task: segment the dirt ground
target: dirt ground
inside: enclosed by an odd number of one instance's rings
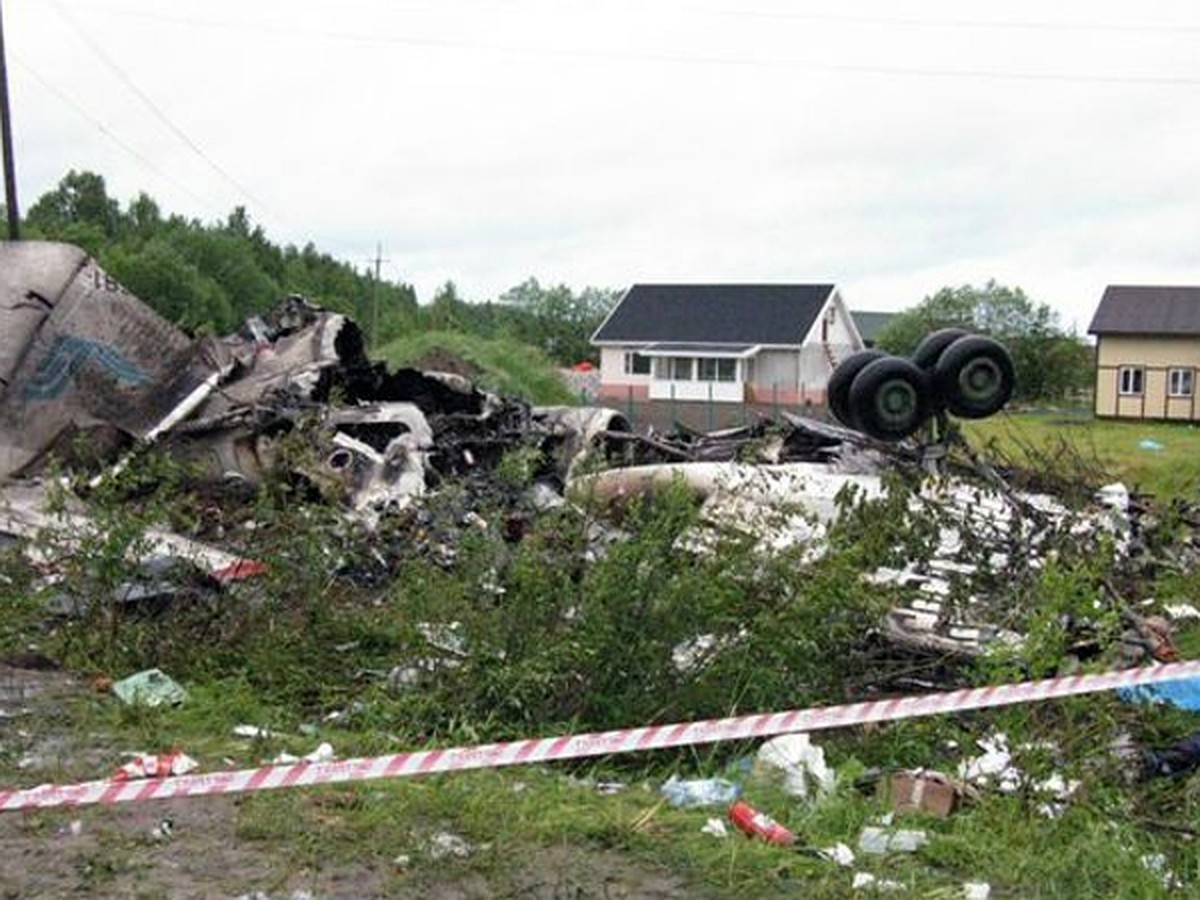
[[[568,846],[540,848],[513,868],[488,867],[483,875],[456,861],[441,872],[321,858],[318,835],[309,836],[317,848],[239,840],[238,823],[244,798],[231,796],[160,801],[107,807],[0,813],[0,898],[87,896],[123,898],[336,898],[415,897],[449,900],[501,897],[559,900],[638,898],[692,898],[699,894],[679,877],[648,867],[617,852]],[[3,762],[3,783],[22,787],[96,779],[118,750],[103,734],[79,734],[61,712],[65,700],[87,688],[61,672],[29,670],[0,665],[0,758]]]

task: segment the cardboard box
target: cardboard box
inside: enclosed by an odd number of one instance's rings
[[[898,813],[918,811],[945,818],[958,807],[963,795],[963,789],[960,783],[939,772],[919,770],[910,770],[888,774],[879,781],[878,795]]]

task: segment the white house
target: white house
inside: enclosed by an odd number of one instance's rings
[[[824,403],[827,381],[837,363],[863,346],[862,338],[835,284],[638,284],[630,288],[591,339],[601,352],[599,397],[611,400],[656,400],[797,405]]]

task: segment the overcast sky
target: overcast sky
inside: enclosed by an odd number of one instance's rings
[[[999,280],[1059,309],[1064,326],[1085,329],[1107,283],[1200,283],[1200,6],[1192,0],[1005,2],[961,0],[287,0],[3,0],[21,202],[26,207],[72,168],[99,171],[122,204],[144,189],[166,210],[213,221],[240,203],[277,243],[308,243],[362,267],[382,243],[385,278],[413,283],[424,301],[449,278],[467,299],[486,300],[533,275],[543,282],[620,288],[639,281],[836,281],[853,309],[900,310],[945,285]]]

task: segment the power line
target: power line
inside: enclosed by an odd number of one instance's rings
[[[62,102],[95,127],[106,137],[140,163],[147,169],[175,186],[190,197],[214,212],[222,214],[218,208],[174,177],[161,169],[146,156],[121,138],[99,120],[93,116],[76,100],[64,91],[49,81],[21,58],[14,54],[14,61],[25,71]]]
[[[251,193],[239,183],[198,146],[196,142],[174,123],[132,79],[79,24],[59,0],[51,0],[53,6],[60,16],[78,35],[107,68],[112,71],[132,93],[136,95],[158,120],[174,134],[215,172],[253,205],[265,211],[266,205],[255,199]]]
[[[856,25],[882,25],[912,28],[944,28],[966,30],[1034,30],[1068,32],[1136,33],[1165,35],[1200,34],[1200,25],[1184,24],[1133,24],[1027,20],[949,19],[885,16],[861,16],[841,14],[808,13],[704,8],[695,8],[696,11],[717,16],[754,19],[809,21]]]
[[[704,65],[742,68],[797,69],[809,71],[901,77],[1063,83],[1200,87],[1200,76],[1141,76],[993,70],[985,69],[946,69],[842,63],[825,63],[799,59],[677,54],[614,49],[540,47],[535,45],[515,45],[492,42],[413,37],[378,33],[339,31],[262,23],[233,22],[167,14],[112,10],[119,14],[177,24],[227,30],[361,43],[411,46],[424,48],[465,49],[515,54],[552,56],[561,58],[651,62],[681,65]]]
[[[684,5],[675,7],[678,11],[720,17],[755,19],[824,22],[854,25],[881,25],[916,28],[946,28],[966,30],[1028,30],[1155,34],[1169,36],[1200,33],[1200,24],[1182,23],[1156,23],[1076,22],[1061,20],[1013,20],[857,15],[838,13],[818,13],[721,8]],[[101,3],[87,5],[88,9],[135,17],[172,19],[172,15],[135,10]],[[443,6],[425,4],[417,6],[388,3],[388,11],[415,12],[429,12],[441,10]],[[553,6],[540,12],[564,13],[562,6]],[[493,3],[497,8],[512,9],[509,4]],[[599,8],[590,4],[584,10],[590,13]]]

